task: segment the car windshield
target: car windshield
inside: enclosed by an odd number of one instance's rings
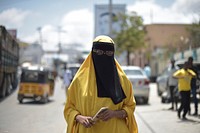
[[[127,74],[126,75],[130,76],[128,75],[136,75],[134,76],[138,75],[136,76],[142,76],[144,74],[139,70],[125,70],[123,71]]]
[[[21,77],[21,82],[25,82],[40,83],[45,83],[47,78],[46,79],[46,74],[44,73],[39,72],[35,71],[23,71]]]

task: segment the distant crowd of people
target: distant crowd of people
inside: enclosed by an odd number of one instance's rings
[[[197,70],[200,69],[193,65],[193,58],[189,56],[188,61],[184,62],[183,66],[180,70],[176,65],[175,67],[175,60],[173,59],[171,60],[171,64],[169,68],[168,69],[169,74],[167,84],[167,88],[169,89],[171,101],[171,107],[168,109],[173,110],[177,110],[177,114],[178,118],[182,118],[183,120],[187,119],[186,116],[187,114],[191,115],[190,100],[191,101],[194,103],[194,112],[192,115],[197,116],[198,114],[198,108],[197,89],[197,79],[199,80],[198,74]],[[178,95],[181,99],[181,102],[179,108],[177,106]],[[191,97],[191,92],[192,94],[192,100]]]

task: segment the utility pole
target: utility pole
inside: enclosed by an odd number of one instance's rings
[[[60,38],[61,32],[63,33],[67,33],[67,32],[63,30],[62,31],[60,26],[59,25],[57,29],[58,35],[58,54],[60,54],[62,50],[61,42]]]
[[[42,47],[42,33],[41,32],[42,28],[40,27],[38,27],[37,30],[39,34],[39,43]]]
[[[58,31],[57,29],[58,35],[58,54],[62,53],[61,52],[61,47],[60,36],[61,28],[62,27],[58,26]]]
[[[109,34],[111,38],[112,36],[112,0],[109,0]]]

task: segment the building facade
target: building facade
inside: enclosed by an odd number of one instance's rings
[[[151,66],[152,70],[152,76],[156,76],[162,72],[165,67],[169,64],[170,58],[172,58],[174,54],[190,47],[189,45],[189,41],[190,35],[188,29],[191,25],[187,24],[148,24],[150,25],[145,25],[146,36],[145,41],[146,39],[146,48],[138,51],[133,55],[131,59],[132,65],[137,65],[144,68],[144,64],[148,63]]]

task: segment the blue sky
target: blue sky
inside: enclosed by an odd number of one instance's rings
[[[25,41],[31,43],[38,41],[39,34],[36,28],[41,27],[41,31],[43,40],[43,45],[44,49],[49,50],[56,50],[58,42],[58,34],[57,30],[59,26],[64,31],[60,35],[60,40],[63,45],[69,45],[73,43],[79,43],[83,44],[84,49],[90,49],[92,41],[94,37],[94,12],[93,14],[95,4],[108,4],[109,0],[47,0],[0,0],[0,24],[5,26],[9,29],[17,29],[18,33],[17,35],[20,40]],[[192,23],[197,16],[200,12],[200,0],[112,0],[112,4],[126,4],[127,12],[136,11],[138,15],[142,16],[144,20],[144,24],[159,23],[180,23],[187,24]],[[153,14],[153,18],[151,22],[150,15],[151,10]]]

